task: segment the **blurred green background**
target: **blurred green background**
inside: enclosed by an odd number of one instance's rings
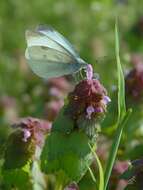
[[[113,80],[116,78],[116,72],[113,72],[116,68],[114,56],[114,33],[115,15],[118,14],[120,26],[120,36],[125,40],[125,36],[131,29],[142,14],[142,1],[134,0],[127,1],[127,0],[114,1],[104,0],[99,1],[93,0],[70,0],[72,1],[62,0],[57,1],[53,0],[33,0],[29,1],[15,0],[1,0],[0,3],[0,94],[1,98],[7,96],[13,99],[13,103],[10,101],[11,104],[15,104],[18,116],[34,115],[38,116],[40,113],[42,98],[38,95],[43,84],[42,80],[33,74],[27,66],[25,61],[24,54],[26,46],[25,37],[25,30],[28,28],[34,27],[40,24],[45,24],[50,25],[67,37],[79,52],[82,58],[86,60],[89,63],[94,65],[95,72],[99,74],[102,82],[111,92],[111,88],[117,83]],[[130,49],[129,45],[123,41],[121,50],[121,54],[127,63],[129,58],[128,56]],[[135,51],[138,47],[134,47]]]
[[[2,146],[10,131],[9,125],[16,121],[19,117],[33,116],[43,118],[44,116],[44,112],[43,108],[47,98],[46,96],[48,89],[45,81],[34,75],[28,67],[26,63],[24,55],[26,46],[25,37],[25,30],[32,27],[35,27],[39,24],[43,24],[50,25],[62,34],[75,46],[76,50],[80,53],[81,57],[89,63],[93,64],[95,72],[99,74],[100,80],[107,89],[110,97],[112,97],[112,103],[109,109],[109,113],[102,127],[111,126],[115,122],[117,105],[116,94],[116,85],[117,83],[115,54],[114,41],[114,28],[116,15],[118,15],[120,36],[121,54],[122,66],[123,64],[125,75],[131,67],[131,55],[135,53],[142,54],[143,46],[143,22],[139,22],[143,15],[143,0],[77,0],[24,0],[0,0],[0,143]],[[105,131],[109,137],[112,136],[112,127],[109,131]],[[136,137],[142,144],[142,134]],[[137,114],[140,120],[142,115]],[[126,134],[123,140],[126,140]]]

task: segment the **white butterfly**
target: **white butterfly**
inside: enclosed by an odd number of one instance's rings
[[[57,77],[70,74],[73,74],[78,71],[82,68],[86,67],[87,63],[81,59],[74,49],[72,45],[59,33],[53,29],[48,27],[42,26],[38,27],[38,29],[34,30],[27,30],[26,32],[27,48],[25,54],[25,56],[27,60],[29,65],[34,73],[43,78],[49,79],[47,78]]]

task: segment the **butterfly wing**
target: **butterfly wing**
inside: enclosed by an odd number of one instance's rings
[[[79,55],[78,54],[75,50],[71,43],[62,35],[58,32],[56,31],[51,27],[43,26],[39,26],[38,29],[39,32],[45,35],[49,38],[56,42],[57,43],[61,46],[72,55],[77,58],[79,58]]]
[[[57,36],[56,31],[47,30],[40,30],[42,29],[35,31],[27,31],[26,33],[27,47],[25,55],[29,65],[33,71],[35,73],[39,76],[46,79],[54,77],[57,77],[73,73],[80,69],[83,65],[83,63],[81,63],[80,59],[73,49],[72,48],[69,42],[69,46],[68,47],[68,43],[65,39],[58,37],[60,36],[59,32]]]
[[[26,56],[29,64],[34,73],[43,78],[49,79],[47,78],[57,77],[73,73],[80,69],[80,64],[78,64],[70,57],[69,56],[58,51],[50,48],[44,47],[44,53],[41,46],[34,46],[27,50],[26,51]]]

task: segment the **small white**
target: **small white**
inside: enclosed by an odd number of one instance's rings
[[[30,67],[34,73],[41,77],[46,79],[55,77],[59,77],[64,75],[73,74],[81,69],[81,68],[86,67],[87,63],[81,59],[74,49],[72,45],[59,33],[50,27],[41,26],[34,30],[27,30],[26,33],[27,48],[25,54],[25,56]]]

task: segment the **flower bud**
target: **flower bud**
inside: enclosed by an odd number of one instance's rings
[[[51,127],[51,123],[44,120],[37,119],[35,118],[30,117],[22,119],[19,122],[13,125],[15,127],[20,127],[22,129],[23,133],[23,141],[26,142],[31,138],[34,140],[37,145],[41,146],[43,143],[44,139],[44,135],[48,132],[50,131]]]

